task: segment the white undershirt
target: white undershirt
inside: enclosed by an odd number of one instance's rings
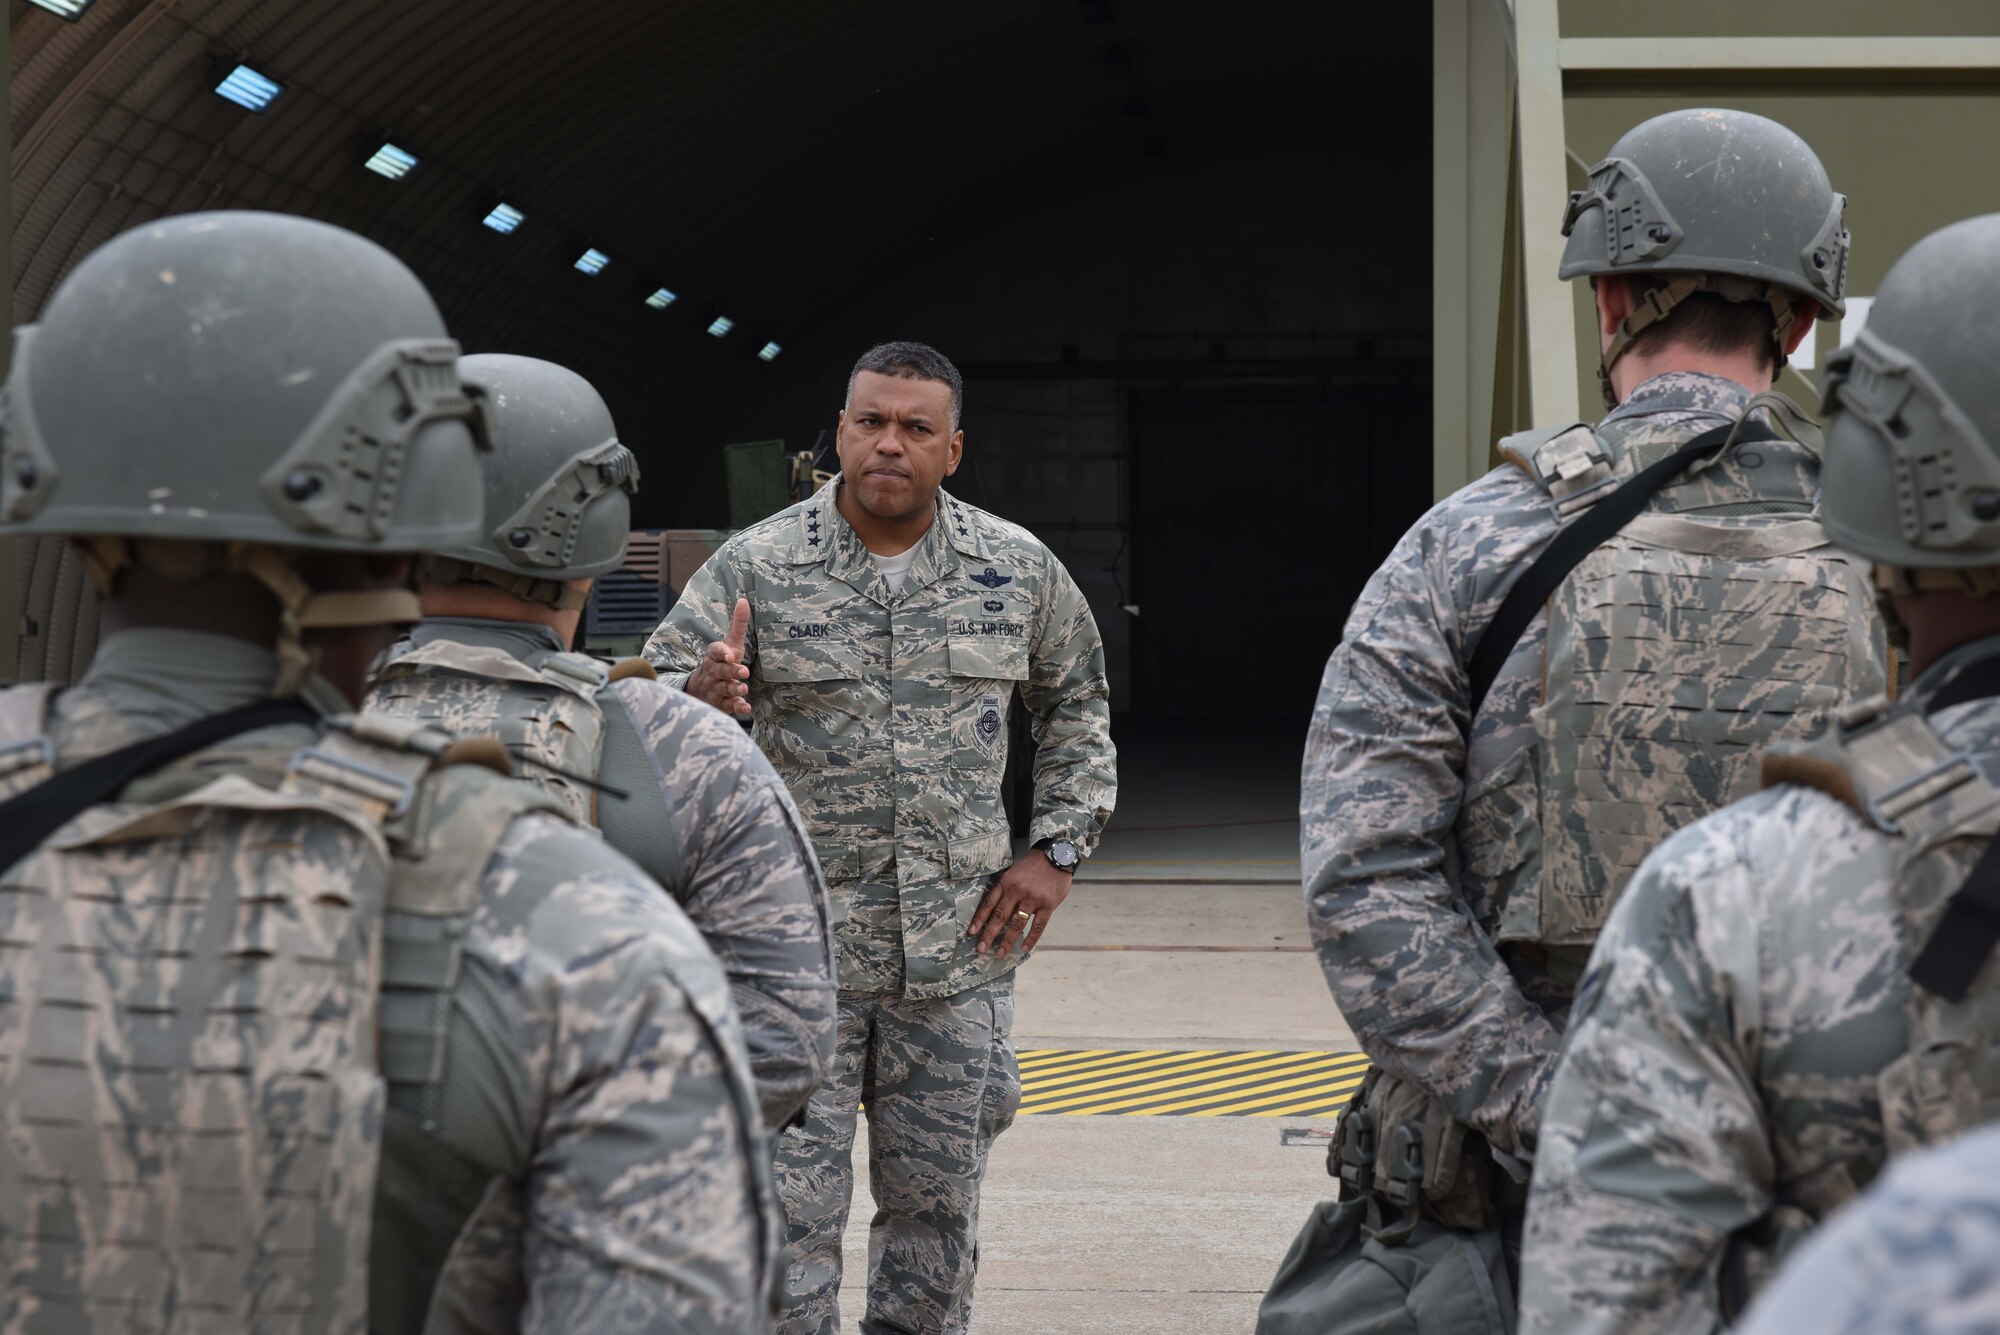
[[[870,552],[870,558],[883,576],[892,596],[899,596],[906,577],[914,562],[920,544],[914,544],[899,555],[887,556]]]

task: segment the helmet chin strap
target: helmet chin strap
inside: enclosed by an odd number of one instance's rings
[[[1619,402],[1610,378],[1611,367],[1628,351],[1641,333],[1665,320],[1679,305],[1697,292],[1711,292],[1733,302],[1764,300],[1771,308],[1775,321],[1772,337],[1779,371],[1787,364],[1786,340],[1796,317],[1793,296],[1785,289],[1774,284],[1730,276],[1696,272],[1684,274],[1666,284],[1648,289],[1630,314],[1621,321],[1599,360],[1598,377],[1606,409],[1615,409]]]
[[[304,633],[310,630],[412,623],[421,619],[421,606],[415,592],[406,588],[314,592],[296,568],[294,552],[274,546],[242,542],[219,544],[167,539],[131,539],[99,536],[83,541],[83,565],[94,586],[104,595],[112,594],[122,571],[140,565],[177,581],[188,581],[209,573],[244,573],[270,591],[280,604],[279,633],[275,647],[279,668],[271,694],[280,699],[296,696],[317,667],[317,653],[304,644]]]

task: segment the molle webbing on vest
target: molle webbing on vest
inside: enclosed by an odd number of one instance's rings
[[[336,802],[268,791],[228,774],[171,804],[97,806],[69,823],[62,847],[41,846],[0,881],[0,990],[10,998],[10,1023],[0,1034],[0,1113],[9,1152],[0,1156],[0,1226],[8,1291],[33,1293],[51,1329],[280,1329],[349,1335],[365,1322],[365,1291],[353,1280],[367,1253],[382,1091],[373,1063],[374,940],[389,863],[373,822]]]
[[[571,820],[592,827],[599,822],[597,783],[604,723],[598,696],[609,678],[605,664],[584,655],[549,650],[526,659],[507,649],[440,638],[420,645],[398,645],[383,663],[368,701],[368,713],[418,721],[456,734],[495,735],[515,761],[515,773],[559,798]]]
[[[9,997],[10,1024],[0,1028],[0,1237],[0,1267],[10,1293],[32,1292],[50,1328],[274,1330],[352,1335],[370,1320],[361,1273],[369,1258],[385,1091],[376,1064],[380,960],[395,974],[417,973],[379,933],[388,905],[438,897],[421,874],[400,885],[405,854],[431,878],[460,884],[446,900],[462,911],[516,806],[487,794],[466,801],[464,774],[509,792],[519,788],[478,770],[431,770],[450,737],[371,721],[329,720],[329,730],[296,754],[276,791],[217,766],[203,786],[161,802],[98,803],[65,823],[61,845],[43,844],[0,880],[0,994]],[[0,695],[0,755],[43,734],[46,692]]]
[[[1554,498],[1569,520],[1508,593],[1475,649],[1467,672],[1477,702],[1537,614],[1548,615],[1541,701],[1531,714],[1536,737],[1520,777],[1473,794],[1460,818],[1461,854],[1500,867],[1520,863],[1501,915],[1500,938],[1556,948],[1589,946],[1638,863],[1666,836],[1756,788],[1756,752],[1773,741],[1809,736],[1848,700],[1880,688],[1864,568],[1831,545],[1817,520],[1799,517],[1789,495],[1777,495],[1769,512],[1723,516],[1661,509],[1652,498],[1732,443],[1777,439],[1759,423],[1737,422],[1700,432],[1634,474],[1622,436],[1579,428],[1510,439],[1508,455]]]

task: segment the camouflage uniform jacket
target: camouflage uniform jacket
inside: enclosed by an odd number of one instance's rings
[[[382,1158],[377,1183],[374,1265],[403,1263],[392,1229],[381,1227],[385,1200],[430,1202],[466,1176],[492,1181],[438,1276],[429,1312],[374,1313],[374,1326],[397,1329],[731,1333],[769,1329],[778,1214],[746,1059],[722,970],[678,906],[603,841],[545,812],[516,817],[500,838],[466,920],[447,931],[460,952],[441,1015],[442,1073],[429,1085],[388,1080],[387,1106],[425,1124],[432,1152]],[[272,652],[225,636],[137,629],[107,638],[80,684],[56,696],[46,725],[62,767],[267,696],[277,668]],[[306,727],[247,733],[141,780],[147,801],[166,801],[230,774],[275,788],[291,755],[314,740]],[[428,976],[438,929],[399,924],[393,895],[381,934],[384,981]],[[18,1304],[35,1288],[14,1254],[0,1296],[0,1329],[34,1319]],[[324,713],[345,709],[335,688],[314,678],[301,698]],[[0,955],[0,993],[15,988]]]
[[[1501,889],[1460,855],[1467,806],[1504,782],[1534,737],[1548,624],[1539,613],[1509,655],[1476,718],[1469,718],[1468,663],[1507,593],[1559,530],[1556,502],[1519,468],[1509,463],[1453,494],[1418,520],[1367,584],[1328,663],[1310,726],[1302,774],[1302,864],[1310,925],[1335,1002],[1367,1052],[1386,1071],[1413,1081],[1506,1154],[1531,1157],[1533,1131],[1553,1067],[1565,1010],[1582,958],[1557,960],[1541,950],[1497,946],[1505,904]],[[1734,382],[1695,373],[1667,373],[1645,381],[1596,428],[1600,437],[1617,439],[1632,471],[1656,461],[1699,433],[1741,416],[1749,393]],[[1676,480],[1653,499],[1655,511],[1693,510],[1775,498],[1809,507],[1817,490],[1817,459],[1789,443],[1764,446],[1749,464],[1735,452]]]
[[[1593,953],[1543,1120],[1522,1264],[1522,1332],[1719,1331],[1780,1250],[1876,1175],[1888,1155],[1880,1083],[1884,1069],[1907,1052],[1910,954],[1900,922],[1896,878],[1903,843],[1818,789],[1783,783],[1687,827],[1656,849],[1617,904]],[[1930,722],[1991,781],[2000,776],[2000,700],[1977,700],[1940,710]],[[1958,658],[1934,665],[1905,692],[1904,705],[1923,699]]]
[[[892,595],[862,542],[833,503],[838,478],[816,495],[730,538],[691,581],[645,650],[668,682],[682,685],[711,643],[724,638],[736,598],[748,597],[754,614],[746,646],[756,738],[797,800],[844,918],[838,932],[842,991],[947,997],[1015,967],[1019,958],[976,954],[965,927],[988,886],[1013,860],[1001,796],[1012,699],[1018,690],[1037,746],[1031,839],[1067,837],[1088,853],[1115,803],[1115,765],[1101,640],[1089,609],[1067,571],[1031,533],[944,494],[899,595]]]
[[[563,726],[551,692],[602,711],[591,748],[602,754],[605,732],[619,727],[636,736],[654,777],[653,790],[621,798],[598,793],[596,806],[607,840],[644,867],[661,855],[676,863],[663,879],[724,966],[743,1025],[767,1126],[779,1129],[800,1112],[831,1064],[835,1029],[832,929],[826,891],[797,811],[769,763],[728,718],[677,690],[639,676],[605,685],[538,671],[535,664],[564,649],[555,631],[537,623],[433,617],[387,654],[365,707],[399,716],[419,717],[459,733],[505,732],[495,724],[511,714],[517,727]],[[611,820],[613,802],[633,803],[631,820]],[[669,841],[646,828],[657,819],[667,823]],[[528,780],[539,777],[533,765],[516,766]],[[602,777],[594,754],[583,763]],[[571,720],[588,732],[592,718]],[[563,747],[536,747],[561,756]]]

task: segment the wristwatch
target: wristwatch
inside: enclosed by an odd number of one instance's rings
[[[1036,846],[1042,850],[1051,864],[1063,872],[1073,873],[1082,860],[1076,845],[1068,838],[1056,838],[1039,841]]]

